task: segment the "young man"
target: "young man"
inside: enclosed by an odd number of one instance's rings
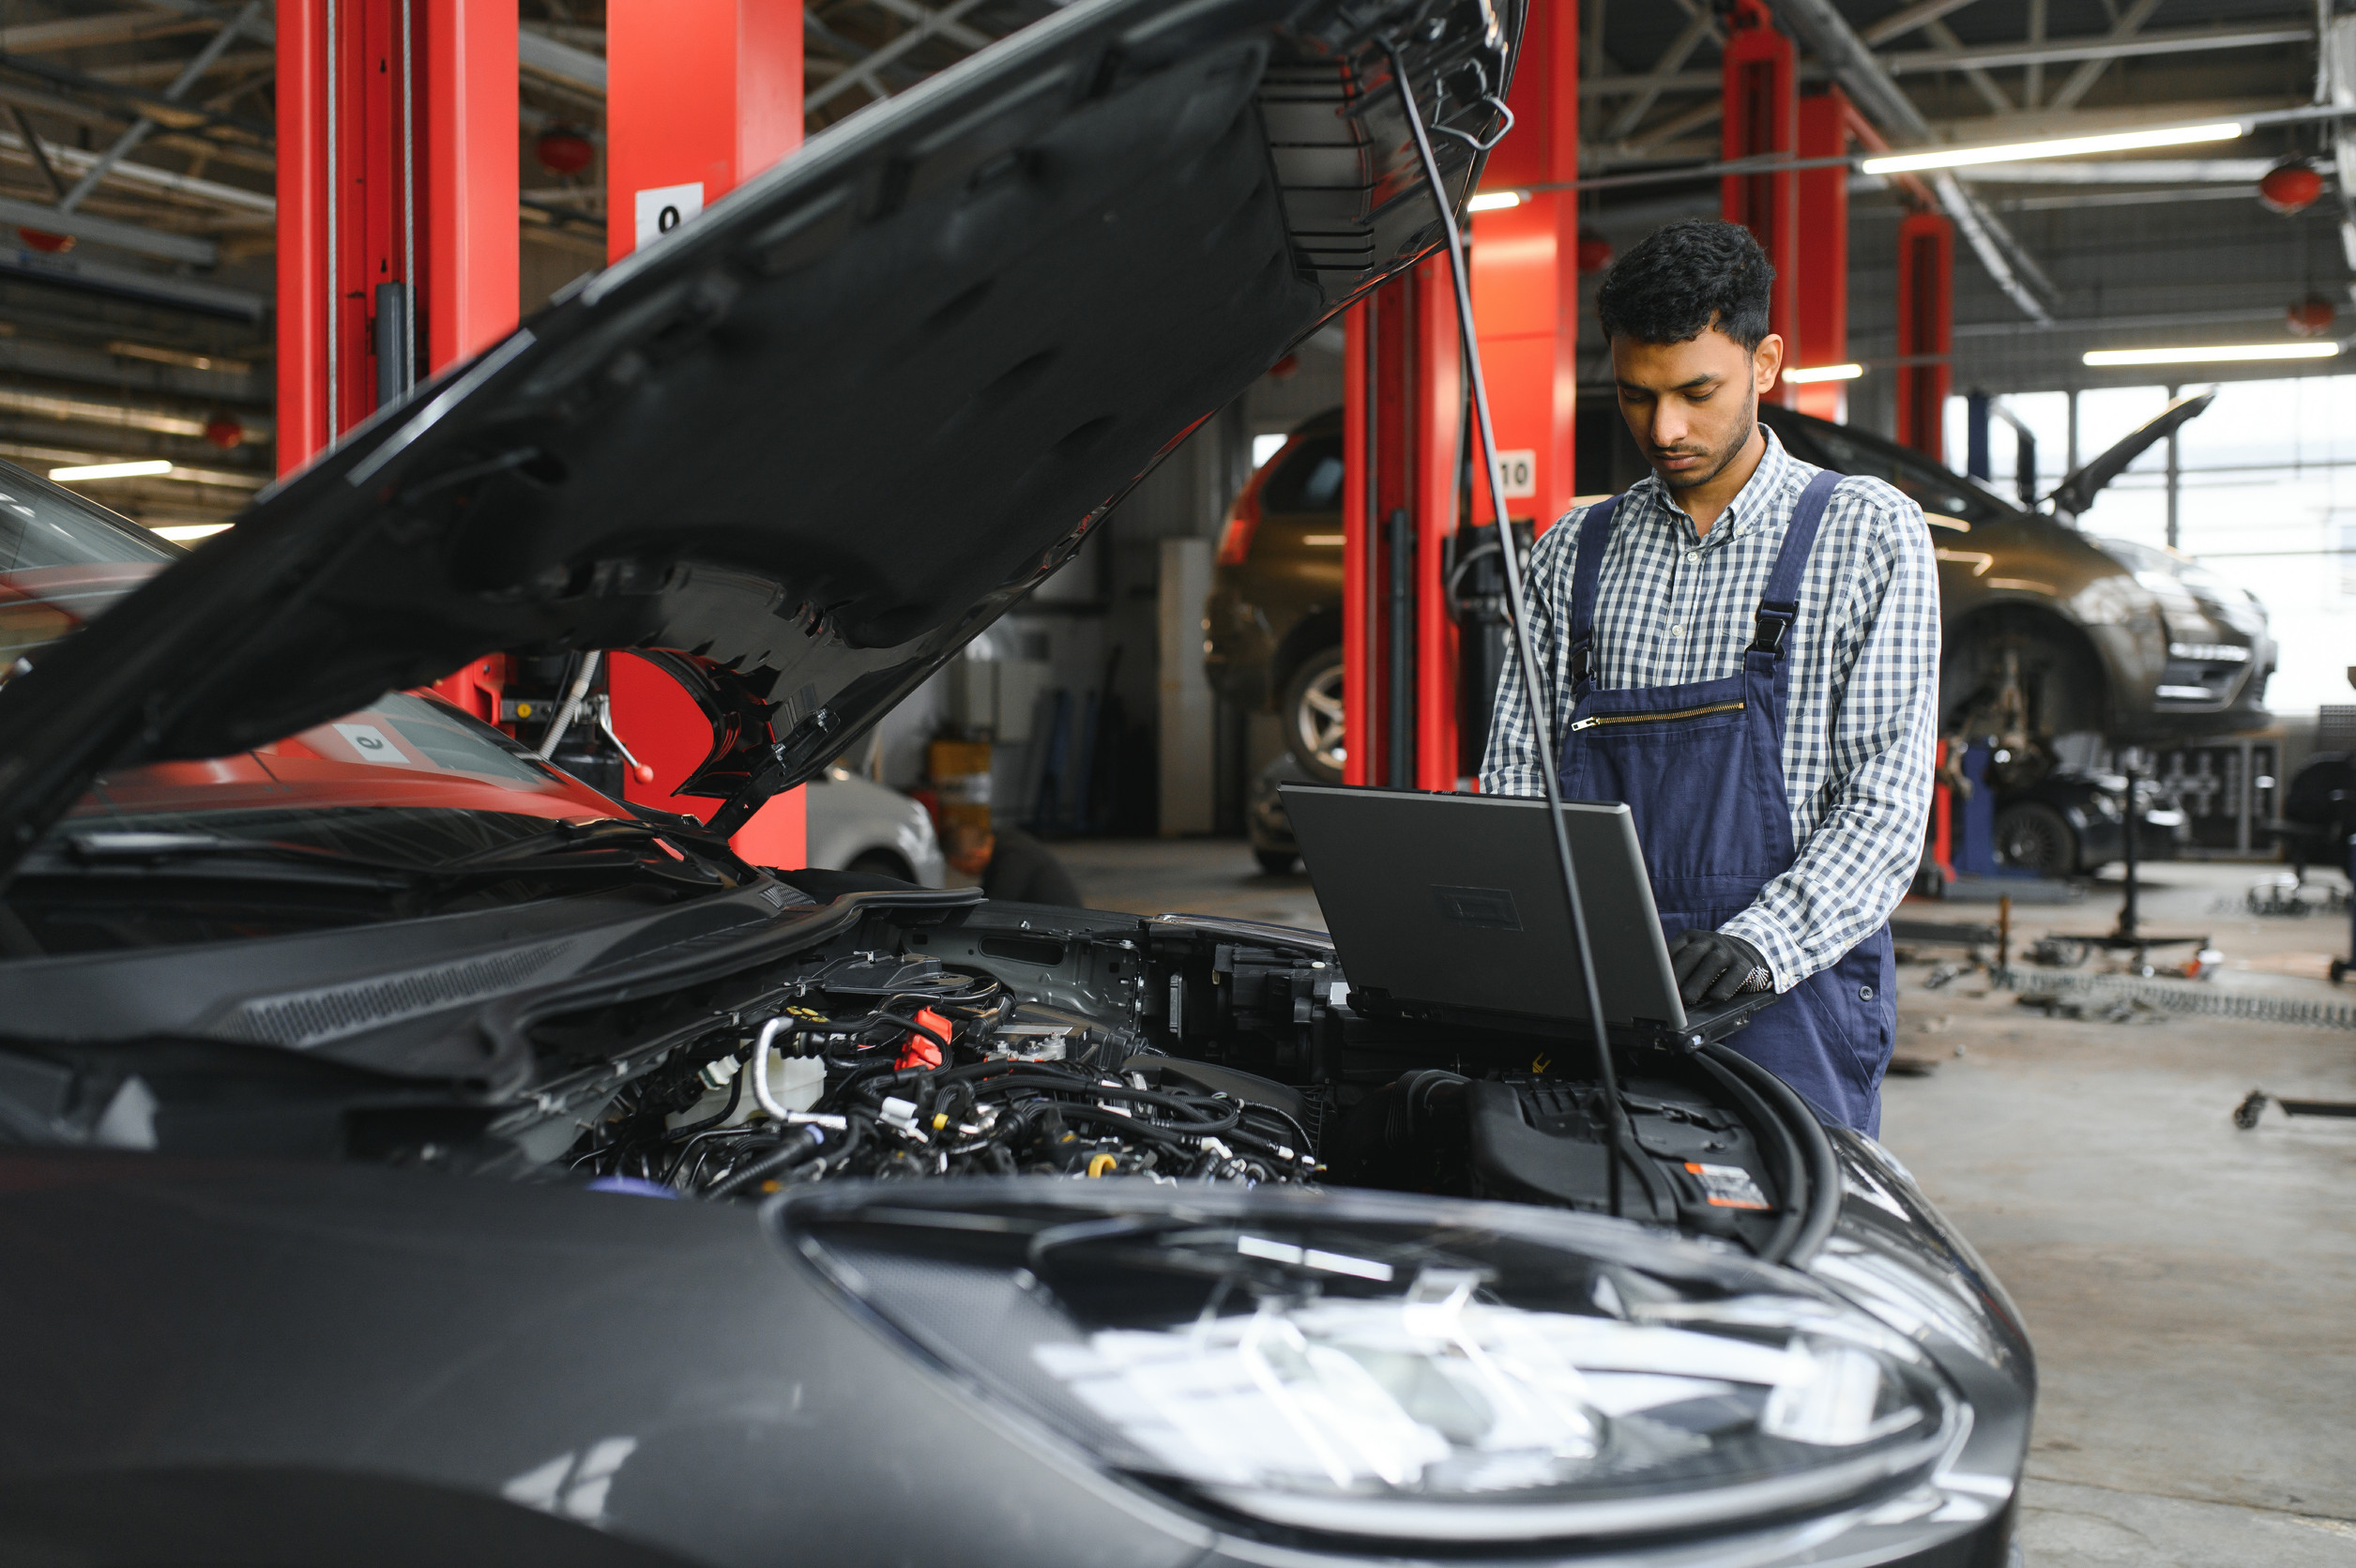
[[[1485,792],[1540,795],[1540,768],[1557,768],[1565,799],[1624,800],[1631,806],[1684,1000],[1719,1002],[1769,985],[1784,995],[1728,1043],[1775,1072],[1826,1113],[1869,1134],[1878,1130],[1880,1083],[1895,1042],[1894,967],[1887,920],[1915,871],[1930,791],[1940,639],[1935,556],[1920,509],[1885,481],[1831,475],[1792,458],[1757,419],[1758,397],[1776,383],[1785,344],[1767,329],[1771,266],[1746,229],[1696,220],[1658,230],[1612,266],[1597,296],[1625,421],[1654,473],[1621,496],[1573,511],[1537,543],[1529,563],[1531,645],[1548,689],[1542,693],[1556,751],[1542,752],[1528,718],[1518,663],[1508,661],[1481,778]]]

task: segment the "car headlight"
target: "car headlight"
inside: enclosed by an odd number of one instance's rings
[[[1860,1503],[1912,1486],[1955,1446],[1968,1423],[1960,1401],[1916,1346],[1805,1278],[1719,1250],[1567,1212],[1379,1195],[1218,1193],[1127,1182],[1015,1181],[831,1189],[788,1197],[774,1212],[788,1242],[833,1286],[926,1356],[1131,1479],[1216,1511],[1314,1533],[1474,1543],[1690,1530]]]

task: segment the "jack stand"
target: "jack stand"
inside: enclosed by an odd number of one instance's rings
[[[2117,927],[2110,934],[2082,939],[2090,946],[2113,952],[2133,952],[2133,967],[2137,973],[2149,973],[2147,951],[2153,947],[2186,945],[2204,951],[2210,944],[2210,936],[2155,936],[2143,933],[2139,926],[2139,867],[2138,838],[2142,814],[2137,799],[2137,778],[2132,761],[2122,768],[2126,780],[2122,832],[2124,891]]]

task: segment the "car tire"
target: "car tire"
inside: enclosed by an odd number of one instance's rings
[[[1264,873],[1273,875],[1289,875],[1298,860],[1297,852],[1269,849],[1254,849],[1253,853],[1255,860]]]
[[[1296,670],[1286,685],[1279,708],[1288,750],[1305,772],[1321,783],[1343,783],[1343,765],[1345,754],[1343,710],[1343,651],[1337,645],[1311,655]]]
[[[917,881],[914,872],[899,855],[887,850],[868,850],[856,857],[845,869],[850,872],[885,876],[912,883]]]
[[[2079,871],[2079,848],[2075,832],[2061,813],[2041,802],[2029,801],[2009,806],[1997,814],[1994,826],[1995,851],[2000,863],[2051,878],[2066,877]]]

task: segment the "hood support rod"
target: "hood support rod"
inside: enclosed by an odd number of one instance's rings
[[[1529,721],[1541,750],[1540,773],[1588,1010],[1608,1126],[1608,1207],[1613,1217],[1623,1214],[1621,1163],[1626,1146],[1625,1119],[1595,967],[1588,923],[1576,875],[1554,760],[1559,754],[1539,690],[1539,665],[1528,639],[1528,617],[1523,582],[1506,507],[1502,475],[1468,283],[1468,267],[1462,236],[1433,151],[1430,138],[1397,43],[1387,37],[1382,41],[1423,173],[1444,231],[1458,318],[1458,327],[1481,436],[1483,464],[1504,572],[1512,629]]]

